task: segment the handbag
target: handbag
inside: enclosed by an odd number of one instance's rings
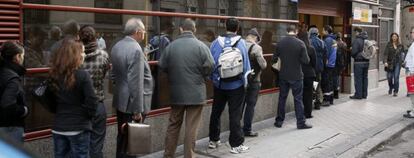
[[[52,113],[55,113],[56,111],[57,102],[56,101],[56,95],[53,87],[53,83],[51,79],[47,79],[43,81],[37,86],[33,88],[32,94],[37,101],[48,111]]]
[[[275,70],[280,71],[281,67],[281,61],[279,57],[277,58],[277,62],[272,64],[272,68]]]
[[[406,76],[406,82],[407,90],[408,94],[414,94],[414,75],[408,75],[410,76]]]
[[[126,150],[126,154],[131,155],[141,155],[148,154],[152,152],[151,133],[151,126],[147,124],[142,123],[138,123],[134,121],[132,122],[127,123],[123,125],[126,126],[127,137]]]

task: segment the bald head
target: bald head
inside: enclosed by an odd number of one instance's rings
[[[124,32],[127,35],[132,35],[137,32],[140,31],[144,31],[145,29],[145,27],[141,19],[137,18],[132,18],[128,20],[125,25]]]
[[[189,18],[188,18],[184,20],[181,26],[181,29],[184,31],[190,31],[194,33],[195,31],[196,33],[196,26],[195,21]]]

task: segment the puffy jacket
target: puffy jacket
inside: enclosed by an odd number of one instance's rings
[[[322,72],[325,66],[326,56],[326,48],[324,43],[320,38],[319,40],[318,34],[314,33],[313,32],[310,36],[310,40],[311,44],[315,50],[316,56],[315,55],[316,59],[315,57],[316,62],[315,67],[315,71],[318,73]]]
[[[404,46],[401,44],[397,45],[397,49],[394,49],[394,47],[392,43],[390,41],[386,46],[384,53],[384,58],[383,62],[388,64],[391,68],[397,64],[398,64],[401,66],[404,60]]]
[[[356,39],[353,41],[352,46],[352,51],[351,56],[354,58],[355,62],[369,62],[369,60],[362,57],[361,52],[362,54],[364,46],[364,42],[367,38],[368,40],[368,36],[367,32],[366,33],[365,31],[356,36]]]
[[[25,97],[25,93],[23,87],[21,77],[25,73],[25,69],[17,64],[11,63],[7,63],[0,67],[0,123],[0,127],[24,127],[24,119],[27,115],[28,111],[26,102]]]
[[[333,68],[335,68],[336,57],[337,53],[337,47],[336,36],[332,34],[328,34],[330,35],[327,35],[324,41],[326,46],[327,58],[326,67]]]

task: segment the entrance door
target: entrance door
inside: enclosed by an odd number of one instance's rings
[[[383,64],[384,54],[385,48],[389,40],[390,35],[393,31],[393,20],[380,20],[380,30],[381,30],[379,34],[380,34],[379,47],[380,52],[379,55],[379,81],[386,80],[386,73],[384,70],[384,62]]]

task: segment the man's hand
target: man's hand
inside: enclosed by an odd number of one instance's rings
[[[137,122],[141,122],[142,118],[142,114],[140,113],[134,113],[132,117],[133,120]]]

